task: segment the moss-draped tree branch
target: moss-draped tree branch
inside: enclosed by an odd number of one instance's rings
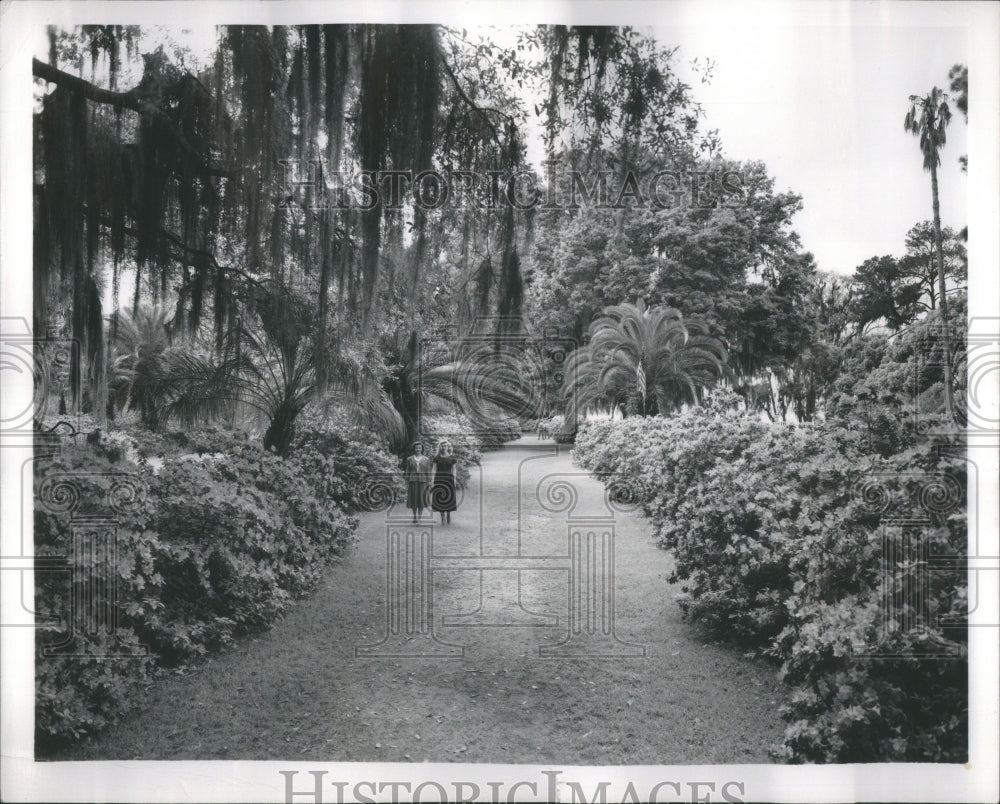
[[[189,143],[180,131],[176,123],[161,109],[145,101],[140,90],[136,88],[123,92],[107,90],[37,59],[32,58],[32,72],[35,77],[77,93],[93,102],[119,109],[126,109],[154,117],[167,128],[185,154],[197,164],[206,175],[222,177],[232,177],[237,174],[230,169],[207,163],[197,149]]]
[[[459,96],[470,108],[481,116],[490,128],[498,145],[503,148],[498,129],[494,121],[490,118],[490,114],[494,114],[506,119],[510,125],[517,123],[512,116],[492,107],[482,107],[477,105],[469,96],[462,87],[445,55],[441,52],[440,59],[445,71]]]

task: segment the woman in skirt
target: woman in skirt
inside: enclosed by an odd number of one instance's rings
[[[413,513],[413,523],[417,522],[427,504],[427,497],[431,476],[431,467],[430,460],[424,453],[423,444],[419,440],[412,445],[413,453],[406,459],[404,477],[407,483],[407,506]]]
[[[431,502],[432,510],[440,513],[442,525],[447,520],[449,524],[451,512],[457,510],[457,496],[456,491],[455,468],[457,458],[449,441],[441,441],[438,446],[438,452],[433,461],[433,476],[431,496]]]

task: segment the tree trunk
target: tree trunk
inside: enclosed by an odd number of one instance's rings
[[[954,421],[955,417],[951,359],[951,342],[948,321],[948,308],[946,295],[945,274],[942,237],[940,221],[938,184],[936,167],[932,165],[931,171],[933,210],[933,217],[937,262],[938,291],[940,299],[940,317],[942,329],[942,346],[944,354],[943,362],[946,410],[949,417]]]
[[[401,374],[393,378],[386,388],[391,403],[403,421],[405,443],[393,445],[394,451],[398,451],[401,457],[408,454],[410,447],[420,436],[420,424],[418,420],[420,409],[420,402],[418,396],[410,387],[406,376]]]
[[[265,434],[263,442],[265,449],[269,450],[273,447],[277,454],[284,456],[289,452],[295,433],[295,421],[300,410],[297,406],[289,403],[283,403],[278,409],[273,417]]]

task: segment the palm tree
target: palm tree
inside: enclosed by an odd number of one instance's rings
[[[581,412],[597,404],[610,404],[645,415],[664,413],[679,408],[684,402],[699,403],[703,389],[711,387],[725,373],[726,351],[721,341],[707,334],[707,327],[699,320],[684,320],[680,312],[670,307],[647,308],[640,299],[637,304],[626,303],[605,308],[602,316],[593,321],[589,329],[590,343],[572,353],[567,367],[564,391],[571,412]]]
[[[383,379],[382,388],[399,416],[406,436],[391,444],[400,453],[419,436],[421,415],[451,412],[463,414],[476,430],[489,430],[501,415],[515,415],[526,412],[538,415],[544,393],[537,376],[526,363],[524,351],[504,339],[485,336],[442,341],[432,348],[419,344],[416,332],[411,332],[404,345],[401,338],[383,344],[393,366]]]
[[[951,352],[942,237],[940,217],[937,168],[940,163],[940,150],[946,143],[946,128],[951,118],[951,113],[947,103],[948,96],[935,86],[927,96],[910,95],[910,107],[904,120],[904,130],[918,136],[923,158],[923,168],[931,173],[933,212],[933,222],[937,256],[938,290],[940,301],[940,317],[942,329],[942,343],[944,351],[944,372],[945,400],[949,417],[954,417],[954,403],[952,381]]]
[[[359,424],[369,424],[392,439],[398,438],[402,424],[378,383],[379,373],[342,343],[327,344],[325,331],[317,326],[311,300],[281,284],[268,282],[253,287],[245,309],[248,321],[240,320],[224,337],[220,354],[177,350],[170,354],[165,391],[160,400],[162,418],[173,416],[186,423],[230,414],[241,407],[260,414],[268,423],[263,439],[264,447],[286,455],[294,440],[296,419],[309,404],[338,403],[352,413]]]
[[[116,311],[111,318],[112,340],[112,358],[109,369],[110,402],[123,411],[138,409],[141,423],[153,431],[161,424],[162,404],[166,377],[171,354],[170,311],[166,305],[141,305],[131,316],[126,312]]]

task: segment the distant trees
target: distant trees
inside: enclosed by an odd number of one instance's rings
[[[922,310],[936,310],[939,302],[939,289],[937,256],[937,237],[931,221],[924,221],[911,228],[905,238],[906,254],[899,260],[899,268],[904,278],[913,282],[919,290],[920,296],[919,304]],[[967,253],[962,237],[949,227],[943,227],[940,232],[946,280],[950,281],[949,293],[953,292],[954,286],[963,284],[967,281],[968,265]]]
[[[532,235],[532,213],[492,204],[478,189],[441,209],[423,209],[403,185],[399,203],[377,203],[374,208],[343,206],[337,172],[450,170],[508,175],[525,168],[526,108],[514,87],[536,86],[542,100],[534,112],[544,125],[549,152],[578,147],[589,170],[613,158],[631,164],[643,153],[715,148],[713,136],[698,133],[701,110],[671,64],[673,51],[628,27],[527,27],[511,48],[442,25],[222,26],[204,63],[137,27],[85,26],[71,30],[50,29],[50,54],[33,60],[37,99],[35,163],[35,326],[78,341],[71,373],[72,407],[102,417],[109,373],[106,325],[128,303],[134,317],[146,302],[169,307],[172,337],[209,346],[193,352],[221,370],[233,345],[273,352],[262,366],[296,365],[288,377],[311,378],[283,404],[267,441],[284,446],[300,403],[324,394],[324,366],[357,350],[450,323],[464,331],[489,316],[518,331],[527,297],[522,261]],[[264,281],[316,300],[312,310],[292,323],[300,338],[292,363],[263,326],[253,298]],[[118,299],[127,285],[132,298]]]
[[[911,324],[926,312],[937,310],[940,303],[936,235],[931,222],[925,221],[913,226],[905,237],[906,253],[900,258],[886,256],[870,258],[857,267],[851,279],[851,297],[848,309],[851,320],[858,334],[863,333],[870,324],[882,323],[894,332]],[[960,238],[950,227],[945,227],[942,232],[945,273],[949,282],[948,293],[953,293],[964,284],[967,278],[967,259],[965,247]]]
[[[675,51],[629,28],[554,26],[527,27],[510,47],[442,26],[224,26],[202,70],[171,42],[139,56],[149,40],[139,27],[95,26],[52,32],[48,60],[35,59],[35,325],[78,342],[70,375],[72,406],[101,417],[106,409],[136,410],[144,424],[257,409],[267,420],[265,442],[281,452],[289,448],[300,411],[315,403],[344,401],[371,415],[401,445],[417,431],[420,403],[468,405],[473,386],[500,406],[525,399],[522,378],[496,375],[485,384],[446,356],[431,364],[410,347],[421,334],[448,325],[481,338],[488,320],[497,335],[554,330],[583,349],[611,332],[604,308],[626,309],[638,297],[650,306],[619,318],[645,328],[651,310],[674,310],[661,321],[673,356],[688,355],[666,373],[690,379],[659,381],[662,368],[628,350],[590,352],[588,360],[603,359],[596,386],[639,412],[670,409],[725,371],[748,404],[775,416],[813,417],[841,343],[879,321],[897,330],[933,310],[946,322],[948,295],[966,280],[962,238],[940,224],[936,170],[950,112],[943,92],[912,98],[904,128],[917,134],[932,181],[934,219],[910,230],[905,257],[872,257],[847,284],[822,277],[791,226],[802,197],[777,190],[763,163],[724,159],[716,133],[701,128],[702,109],[674,66]],[[521,88],[533,93],[551,167],[537,189],[566,199],[582,175],[584,197],[606,180],[605,202],[522,209],[490,202],[478,186],[462,201],[424,210],[402,186],[399,203],[344,207],[337,172],[434,170],[537,177],[525,160],[529,112]],[[625,375],[642,367],[650,394],[641,406],[621,394]],[[658,203],[624,190],[630,175],[660,178]],[[957,65],[949,76],[959,110],[967,113],[967,70]]]
[[[918,284],[906,281],[900,266],[900,261],[892,256],[871,257],[856,268],[853,278],[853,294],[850,310],[858,334],[862,334],[869,325],[882,320],[894,332],[912,321],[917,316],[920,288]]]
[[[955,64],[949,72],[950,89],[956,99],[956,106],[962,114],[966,122],[968,122],[968,67],[965,65]],[[964,172],[968,170],[968,159],[967,155],[963,155],[958,158]]]
[[[607,305],[625,304],[639,295],[652,307],[670,307],[703,324],[726,347],[727,363],[740,392],[750,401],[752,384],[784,382],[814,326],[808,301],[815,281],[815,264],[802,247],[790,224],[802,201],[798,194],[775,192],[774,183],[762,163],[699,158],[693,150],[673,152],[669,158],[646,153],[641,161],[643,177],[667,170],[671,180],[663,182],[663,199],[671,199],[670,205],[627,202],[626,208],[583,206],[578,209],[541,210],[535,225],[534,243],[524,266],[528,287],[526,311],[531,321],[554,324],[581,344],[586,342],[588,327]]]

